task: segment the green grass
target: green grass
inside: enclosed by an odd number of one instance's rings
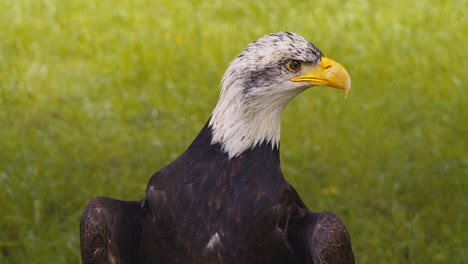
[[[352,77],[353,91],[346,101],[342,91],[319,87],[310,89],[292,102],[285,111],[282,130],[282,164],[285,175],[300,193],[308,206],[315,211],[332,210],[342,217],[351,234],[357,263],[468,263],[468,219],[468,73],[468,34],[467,1],[322,1],[240,1],[233,3],[210,0],[197,5],[179,1],[160,1],[0,0],[0,244],[0,263],[76,263],[80,262],[78,228],[81,211],[88,200],[98,194],[123,199],[140,199],[151,174],[179,155],[188,145],[207,119],[217,100],[220,78],[231,59],[251,41],[267,33],[286,30],[299,33],[321,48],[325,54],[343,64]]]

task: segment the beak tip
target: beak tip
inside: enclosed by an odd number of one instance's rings
[[[345,86],[344,84],[345,95],[345,99],[347,98],[350,92],[351,88],[351,80],[348,74],[347,78]]]
[[[352,88],[348,87],[350,88],[345,88],[345,95],[344,99],[348,99],[347,98],[350,92],[350,89]]]

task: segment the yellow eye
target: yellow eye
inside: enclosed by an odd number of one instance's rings
[[[295,73],[296,72],[300,70],[302,66],[302,62],[297,60],[289,60],[286,64],[286,68],[290,71]]]

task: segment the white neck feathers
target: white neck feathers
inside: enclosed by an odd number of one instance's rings
[[[287,104],[299,91],[292,91],[273,92],[282,90],[275,87],[272,89],[260,89],[247,92],[244,92],[241,83],[235,81],[231,83],[223,82],[223,88],[218,102],[212,114],[209,125],[212,131],[212,144],[219,143],[230,158],[237,156],[247,150],[255,147],[263,143],[270,143],[273,148],[279,146],[280,136],[280,129],[282,113]]]

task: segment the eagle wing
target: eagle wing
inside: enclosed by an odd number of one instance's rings
[[[80,224],[80,238],[82,262],[87,264],[108,263],[135,263],[138,258],[138,254],[141,232],[141,202],[133,202],[121,201],[105,197],[97,197],[90,201],[85,208],[82,214]]]
[[[329,212],[323,212],[318,214],[310,213],[303,230],[303,236],[305,239],[306,249],[309,254],[308,254],[314,264],[330,263],[339,264],[354,264],[354,257],[349,234],[345,226],[341,220],[336,214]]]

